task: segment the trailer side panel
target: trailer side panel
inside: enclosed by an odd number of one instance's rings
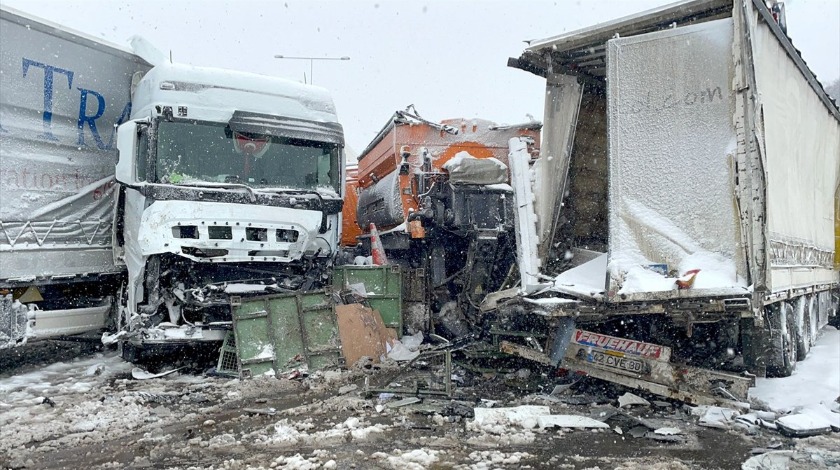
[[[88,273],[116,272],[111,249],[111,233],[116,142],[114,125],[128,119],[131,110],[130,87],[134,72],[148,70],[148,65],[127,51],[51,25],[43,24],[5,9],[1,13],[0,44],[0,159],[0,279],[0,283],[15,279],[28,282],[37,278],[65,277]]]
[[[766,176],[767,220],[767,242],[770,266],[768,276],[769,289],[775,292],[838,282],[838,272],[833,269],[835,245],[834,212],[840,162],[840,122],[815,92],[802,71],[775,36],[772,26],[763,20],[758,11],[754,11],[750,19],[753,61],[759,102],[758,107],[763,144],[761,148]]]

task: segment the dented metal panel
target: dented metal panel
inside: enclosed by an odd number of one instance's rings
[[[748,398],[748,390],[753,384],[752,378],[671,363],[671,349],[664,346],[582,330],[575,329],[562,357],[560,367],[585,373],[590,376],[693,404],[712,404],[742,407]],[[500,351],[544,364],[556,364],[545,352],[502,340],[500,344]]]
[[[265,374],[277,374],[293,369],[307,368],[313,370],[340,364],[340,348],[334,303],[329,289],[305,293],[272,295],[244,300],[234,298],[232,302],[233,318],[233,328],[240,373],[242,378]]]
[[[333,282],[334,288],[338,290],[347,289],[354,285],[361,284],[364,290],[364,296],[371,308],[379,312],[386,326],[395,329],[401,333],[403,329],[402,303],[403,299],[403,284],[401,268],[395,264],[388,266],[340,266],[335,268]],[[359,289],[350,289],[359,293]]]

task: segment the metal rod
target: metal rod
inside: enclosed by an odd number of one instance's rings
[[[347,61],[351,58],[347,56],[337,57],[318,57],[296,56],[274,55],[274,58],[279,59],[304,60],[310,60],[310,71],[309,82],[310,84],[314,83],[313,80],[314,60],[326,60],[343,61]]]

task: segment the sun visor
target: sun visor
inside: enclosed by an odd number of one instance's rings
[[[229,122],[231,128],[234,132],[259,134],[331,143],[344,146],[343,128],[339,123],[317,122],[280,116],[236,111]]]

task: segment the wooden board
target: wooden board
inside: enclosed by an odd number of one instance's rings
[[[342,351],[347,367],[351,366],[364,356],[371,357],[374,362],[379,362],[381,357],[387,353],[386,344],[391,343],[397,339],[396,330],[386,327],[379,312],[366,307],[360,304],[336,305],[336,310],[340,340],[342,345]]]

